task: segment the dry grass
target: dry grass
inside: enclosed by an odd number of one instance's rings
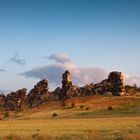
[[[52,102],[33,109],[15,113],[13,112],[10,113],[10,117],[0,121],[0,140],[132,140],[140,140],[140,97],[111,97],[91,96],[93,97],[79,98],[71,99],[66,102],[67,107],[63,109],[60,102],[55,102],[57,103]],[[89,110],[81,109],[80,106],[82,105],[85,107],[89,107]],[[74,101],[75,105],[74,108],[68,109]],[[113,110],[107,110],[108,106],[113,106]],[[55,112],[58,116],[52,117]]]
[[[114,118],[84,119],[57,119],[37,120],[17,120],[1,121],[0,124],[0,138],[2,139],[6,138],[18,140],[22,139],[26,140],[31,139],[42,139],[44,140],[45,138],[50,139],[63,139],[67,137],[69,139],[80,139],[78,140],[84,139],[86,140],[94,138],[99,139],[114,139],[116,136],[116,139],[120,137],[124,139],[130,137],[135,139],[136,137],[140,139],[140,117],[131,117],[133,118],[128,117],[124,117],[122,118]]]

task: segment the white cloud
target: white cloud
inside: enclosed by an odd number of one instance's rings
[[[65,54],[54,54],[50,56],[49,55],[48,59],[53,60],[57,61],[55,62],[58,63],[64,63],[69,62],[67,63],[71,62],[71,61],[67,55]]]
[[[135,85],[140,86],[140,77],[135,76],[125,75],[125,84],[130,85],[132,85],[137,84]]]
[[[109,73],[105,70],[101,68],[97,67],[81,67],[71,61],[69,57],[65,54],[54,54],[49,57],[45,57],[51,60],[54,60],[55,62],[54,64],[38,67],[36,67],[28,71],[23,72],[21,75],[23,75],[27,77],[30,77],[40,79],[47,78],[49,82],[49,84],[52,84],[57,86],[61,84],[61,83],[62,77],[61,79],[62,72],[63,74],[65,70],[70,70],[73,82],[75,83],[73,84],[84,85],[90,83],[96,83],[100,82],[105,79],[106,79]],[[138,86],[140,82],[140,78],[131,76],[126,75],[128,76],[125,76],[125,83],[133,85],[135,83],[137,83]]]
[[[71,61],[69,57],[65,54],[54,54],[47,58],[55,61],[55,63],[51,65],[48,65],[40,67],[36,67],[30,70],[23,73],[21,74],[27,77],[31,77],[41,79],[46,78],[48,79],[50,84],[60,85],[61,83],[62,78],[61,77],[62,73],[67,70],[70,70],[72,78],[75,84],[83,85],[89,83],[95,82],[95,83],[99,82],[107,77],[107,72],[103,69],[96,67],[80,67]]]

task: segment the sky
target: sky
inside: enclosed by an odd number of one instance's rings
[[[50,90],[51,89],[57,86],[61,86],[61,74],[68,68],[71,72],[73,81],[77,84],[81,85],[92,82],[99,82],[107,77],[108,73],[112,71],[120,71],[124,73],[126,78],[126,84],[136,84],[140,86],[140,54],[139,56],[140,48],[140,0],[23,0],[5,0],[0,2],[0,77],[0,91],[7,91],[16,90],[24,87],[30,90],[40,79],[47,78],[49,81]]]

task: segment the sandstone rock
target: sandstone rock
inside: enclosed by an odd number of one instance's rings
[[[67,88],[74,86],[73,85],[71,79],[70,72],[67,70],[66,72],[62,74],[62,88],[68,87]]]
[[[108,81],[110,84],[111,82],[111,91],[114,96],[120,96],[124,95],[124,89],[123,76],[121,72],[118,72],[114,71],[116,72],[112,72],[109,74]]]
[[[62,74],[62,87],[60,97],[61,100],[66,100],[68,97],[67,93],[69,89],[73,86],[71,79],[70,72],[67,70],[66,72]]]
[[[5,96],[6,95],[2,94],[0,96],[0,110],[3,110],[3,105],[5,100]]]
[[[79,87],[75,85],[74,85],[68,89],[67,94],[67,98],[76,97],[78,97],[80,95],[79,92]]]
[[[92,83],[90,84],[88,84],[84,86],[79,88],[79,96],[88,96],[94,94],[93,90],[94,86],[94,84]]]
[[[21,89],[15,92],[11,92],[11,93],[4,97],[3,96],[3,101],[2,106],[4,110],[11,111],[15,110],[20,109],[25,105],[26,95],[27,90],[24,88],[22,89]]]
[[[68,70],[66,71],[62,74],[62,88],[58,87],[59,88],[56,88],[54,92],[55,96],[57,96],[58,100],[64,100],[68,99],[68,95],[70,92],[68,94],[68,90],[69,92],[70,90],[73,86],[73,84],[71,80],[70,72]]]
[[[49,91],[48,93],[48,81],[45,79],[37,83],[34,87],[29,93],[27,96],[27,105],[30,107],[35,107],[41,104],[46,101]]]
[[[120,96],[124,95],[124,89],[123,76],[121,72],[113,71],[115,72],[111,72],[108,77],[108,79],[103,80],[101,83],[95,84],[94,89],[94,93],[97,93],[102,95],[108,93],[106,92],[111,92],[112,94],[112,95],[116,96]]]

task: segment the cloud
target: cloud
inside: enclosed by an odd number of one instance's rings
[[[11,61],[19,65],[25,65],[26,64],[25,59],[21,58],[20,57],[18,53],[14,53],[16,54],[12,57],[11,56]]]
[[[60,85],[61,83],[62,78],[61,77],[62,73],[67,70],[70,70],[73,82],[76,84],[80,85],[84,85],[85,84],[94,82],[95,83],[99,82],[104,79],[107,78],[107,72],[103,69],[96,67],[80,67],[71,61],[69,57],[65,54],[54,54],[48,57],[44,57],[47,58],[50,60],[54,60],[56,62],[53,64],[44,66],[36,67],[28,71],[23,72],[21,75],[23,75],[27,77],[29,77],[41,79],[46,78],[48,79],[50,84]]]
[[[42,57],[44,58],[56,61],[58,63],[64,63],[69,62],[67,63],[71,62],[71,61],[67,55],[65,54],[54,54],[48,57]]]
[[[47,59],[55,61],[55,63],[53,64],[44,66],[36,67],[28,71],[21,73],[21,75],[28,77],[40,79],[47,78],[49,82],[49,84],[53,84],[59,86],[61,83],[62,78],[61,77],[62,73],[67,70],[70,70],[71,74],[72,80],[74,83],[74,84],[83,85],[90,83],[96,83],[100,82],[105,79],[106,79],[109,73],[104,69],[97,67],[81,67],[71,61],[69,57],[65,54],[54,54],[48,57],[44,57],[46,58],[44,59],[48,58]],[[136,83],[140,83],[140,78],[131,76],[125,75],[125,83],[133,85],[136,81]]]
[[[125,84],[128,85],[132,85],[137,84],[135,85],[140,86],[140,77],[135,76],[125,75]]]
[[[6,70],[2,68],[0,68],[0,72],[5,72]]]

